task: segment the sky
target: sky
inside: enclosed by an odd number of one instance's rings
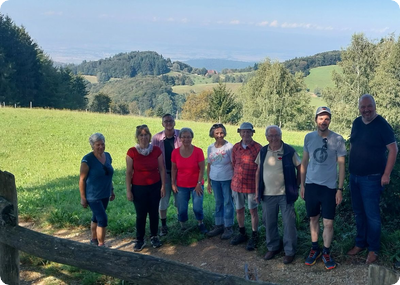
[[[317,53],[344,48],[350,45],[352,34],[363,33],[371,40],[377,40],[390,35],[400,36],[400,6],[394,0],[303,0],[203,0],[199,1],[187,0],[95,0],[8,0],[1,5],[0,13],[9,16],[18,26],[22,25],[44,52],[57,62],[76,63],[110,57],[121,52],[142,51],[154,51],[173,61],[206,58],[213,58],[235,60],[250,62],[260,62],[268,58],[281,61],[297,57],[313,55]]]

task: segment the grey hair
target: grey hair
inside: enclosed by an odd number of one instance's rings
[[[266,137],[268,135],[268,131],[271,129],[275,128],[278,132],[280,136],[282,136],[282,132],[280,128],[276,125],[269,125],[271,126],[267,126],[266,129],[265,133]]]
[[[366,99],[364,98],[368,98],[373,102],[371,103],[375,106],[373,107],[376,107],[376,103],[374,97],[372,95],[368,94],[366,94],[362,95],[359,99],[358,104],[359,107],[360,105],[361,100]]]
[[[105,138],[103,134],[99,133],[96,133],[92,134],[89,138],[89,142],[92,147],[93,147],[96,142],[101,140],[101,142],[102,140],[104,144],[105,142]]]
[[[194,138],[194,134],[191,128],[188,128],[184,127],[186,128],[181,128],[180,132],[179,133],[179,138],[181,138],[181,134],[185,132],[189,132],[190,133],[192,138]]]

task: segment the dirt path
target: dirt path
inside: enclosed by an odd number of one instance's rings
[[[205,239],[188,246],[166,244],[157,249],[150,248],[149,241],[141,253],[158,257],[172,260],[197,267],[217,273],[234,275],[244,277],[244,268],[246,263],[251,273],[256,273],[259,280],[280,284],[358,284],[363,285],[367,284],[368,267],[364,264],[364,258],[360,257],[339,265],[336,269],[329,271],[325,271],[322,261],[311,267],[305,266],[303,257],[298,255],[292,264],[286,265],[282,263],[282,254],[271,260],[265,261],[260,253],[256,251],[250,252],[245,249],[245,245],[231,246],[228,242],[215,237],[210,239]],[[28,268],[21,265],[21,284],[67,284],[55,276],[44,276],[39,267],[33,268]],[[89,231],[85,229],[70,229],[66,230],[61,230],[51,234],[58,237],[86,243],[89,242]],[[116,238],[108,239],[107,244],[110,248],[132,252],[133,250],[133,243],[132,239]],[[32,225],[20,223],[21,226],[32,228]],[[44,229],[33,229],[46,233],[50,233]]]

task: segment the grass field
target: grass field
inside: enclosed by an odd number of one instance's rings
[[[321,89],[328,87],[333,87],[332,74],[333,69],[337,72],[341,72],[341,68],[337,65],[329,65],[331,66],[326,66],[314,68],[310,70],[310,74],[304,79],[306,85],[310,92],[314,92],[314,91],[317,87]]]
[[[209,83],[205,84],[196,84],[192,86],[187,85],[173,86],[173,92],[180,94],[191,93],[192,93],[192,91],[197,94],[207,90],[211,90],[219,85],[217,84],[219,83]],[[227,88],[231,90],[233,93],[237,93],[239,89],[242,85],[242,83],[226,83]]]
[[[117,198],[110,206],[108,210],[111,220],[108,230],[113,234],[124,234],[133,232],[135,216],[133,205],[126,200],[125,175],[125,158],[127,149],[135,145],[134,138],[135,126],[146,123],[153,134],[162,130],[161,119],[157,118],[151,118],[55,110],[0,108],[0,119],[2,123],[0,141],[0,170],[10,172],[15,175],[19,202],[19,214],[22,219],[32,220],[39,224],[49,224],[55,227],[62,227],[88,225],[90,218],[90,211],[81,208],[80,203],[78,184],[80,161],[85,154],[91,151],[88,138],[93,132],[100,132],[104,134],[106,139],[106,150],[112,155],[115,172],[113,179]],[[211,124],[178,120],[175,124],[177,128],[190,126],[194,132],[193,144],[202,148],[205,153],[207,148],[214,140],[207,136]],[[285,141],[296,146],[300,154],[302,143],[305,133],[284,131],[283,137]],[[207,220],[210,226],[214,222],[212,217],[214,198],[210,195],[206,195],[205,201],[205,208],[208,213]],[[227,126],[228,135],[226,139],[235,144],[240,138],[236,131],[237,126]],[[263,129],[257,129],[254,138],[262,144],[266,144]]]

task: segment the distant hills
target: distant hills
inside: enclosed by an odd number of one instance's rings
[[[193,67],[198,68],[203,68],[203,67],[209,70],[217,70],[215,71],[220,72],[224,69],[241,69],[246,68],[250,66],[253,67],[256,62],[248,62],[231,60],[221,59],[191,59],[193,60],[182,61],[185,63]]]

